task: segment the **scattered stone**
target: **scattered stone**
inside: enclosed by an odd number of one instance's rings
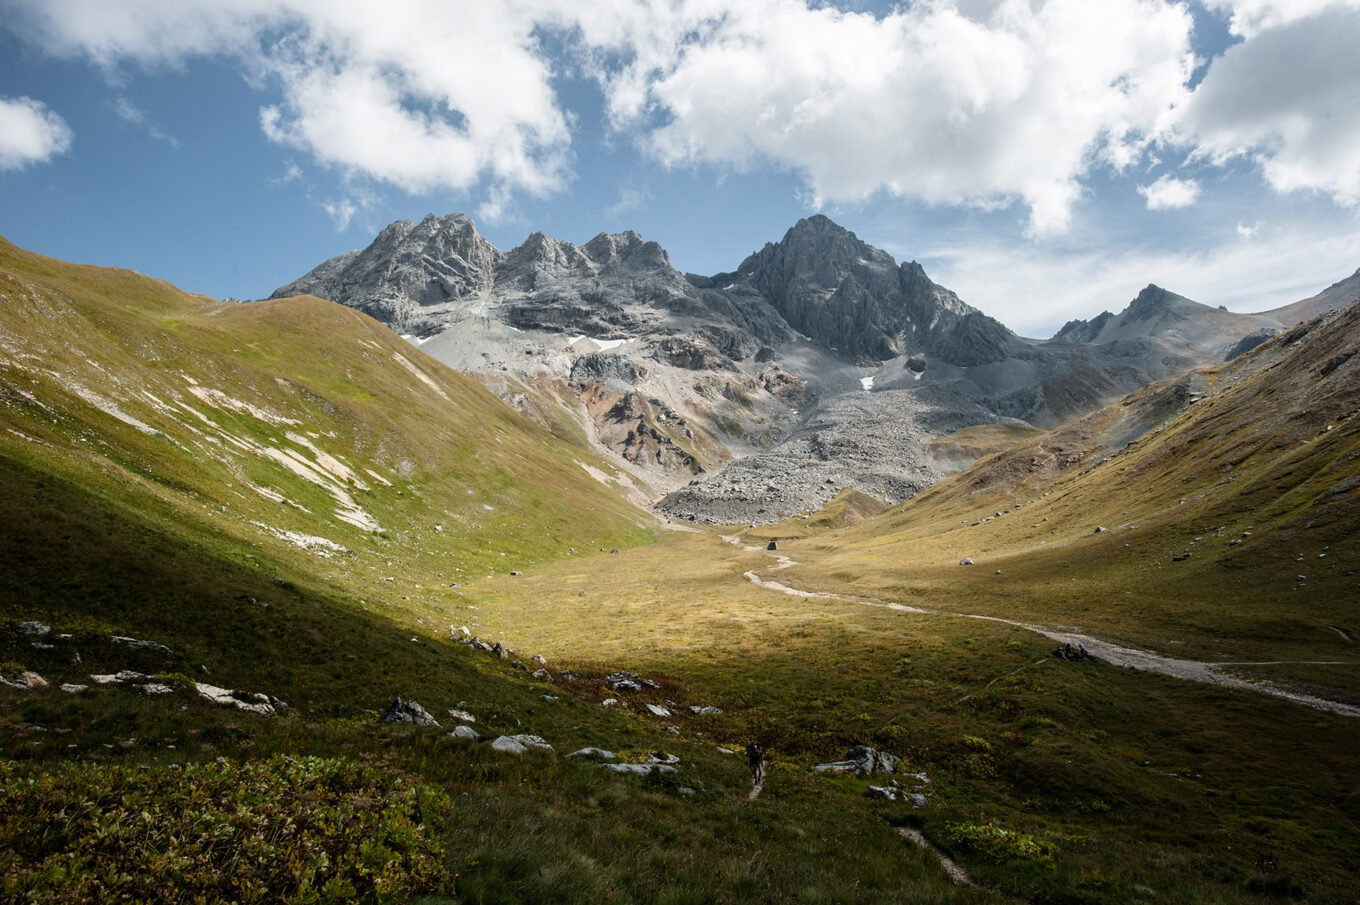
[[[616,547],[610,550],[610,554],[613,555],[617,555],[620,553],[620,549]]]
[[[521,671],[527,671],[530,669],[526,664],[519,660],[513,660],[510,665],[513,669]]]
[[[504,660],[510,658],[510,651],[504,644],[498,641],[493,647],[493,651],[497,657]]]
[[[467,723],[474,723],[478,720],[472,714],[462,709],[449,709],[447,712],[448,716],[455,720]]]
[[[557,696],[549,694],[544,694],[540,696],[540,700],[546,703],[555,703],[561,699]]]
[[[666,732],[673,735],[678,736],[682,733],[678,726],[671,725],[666,727],[665,728]]]
[[[279,705],[286,706],[280,701],[265,694],[240,692],[203,683],[195,683],[195,689],[202,698],[224,706],[231,706],[244,711],[269,716],[275,715],[277,709],[282,709]]]
[[[813,769],[818,772],[849,773],[862,777],[867,777],[877,773],[890,774],[894,773],[900,760],[897,756],[865,746],[855,746],[848,751],[844,760],[816,765]]]
[[[466,725],[459,725],[449,733],[450,737],[475,742],[480,740],[481,736],[473,727]]]
[[[153,652],[164,655],[168,655],[172,653],[171,649],[167,646],[156,642],[138,639],[126,636],[113,635],[110,639],[113,643],[124,645],[135,649]]]
[[[40,675],[31,671],[23,671],[17,680],[9,680],[0,675],[0,684],[20,690],[30,690],[47,687],[49,683]]]
[[[675,774],[677,771],[675,767],[661,764],[623,764],[607,763],[599,765],[602,768],[618,774],[642,776]]]
[[[471,630],[466,626],[459,627],[450,629],[451,636],[457,639],[464,639],[471,636]]]
[[[505,736],[500,736],[491,743],[491,748],[496,751],[519,756],[528,753],[528,748],[512,738]]]
[[[472,637],[469,642],[474,648],[487,653],[492,653],[496,650],[491,644],[477,637]]]
[[[778,547],[777,540],[773,539],[769,541],[767,547],[767,551],[777,551]]]
[[[960,560],[959,565],[964,566],[971,566],[975,564],[973,559],[970,557],[965,557]]]
[[[508,737],[527,748],[533,748],[550,752],[554,751],[553,747],[542,738],[538,736],[529,734],[521,734]]]
[[[547,662],[546,658],[540,654],[536,654],[531,657],[531,662],[539,666],[545,666]]]
[[[1187,550],[1176,554],[1173,554],[1172,559],[1173,562],[1181,562],[1191,558],[1191,552]]]
[[[658,751],[648,755],[647,763],[669,765],[673,766],[680,764],[680,758],[676,755]]]
[[[554,681],[552,675],[545,669],[540,668],[531,673],[531,677],[539,680],[548,682],[550,683]]]
[[[1069,643],[1065,643],[1054,650],[1053,655],[1058,658],[1070,662],[1079,662],[1093,659],[1082,644],[1073,645]]]
[[[153,695],[167,694],[172,693],[174,689],[170,686],[162,683],[151,682],[153,683],[147,683],[141,686],[141,691],[146,694]]]
[[[653,704],[648,703],[644,705],[647,710],[654,715],[660,717],[669,717],[673,715],[669,709],[663,705]]]
[[[584,758],[589,760],[602,761],[612,761],[617,760],[617,755],[607,750],[595,747],[586,747],[565,755],[569,758]]]
[[[1102,526],[1097,526],[1092,533],[1097,534],[1103,533],[1107,530]]]
[[[89,686],[81,684],[65,683],[58,687],[62,692],[71,693],[79,693],[88,690]]]
[[[128,670],[124,670],[114,674],[91,675],[90,678],[95,684],[104,685],[115,685],[133,681],[149,679],[150,677],[144,674],[137,672]]]
[[[643,678],[637,674],[628,672],[618,671],[605,676],[606,684],[618,691],[640,691],[644,688],[651,689],[658,689],[662,686],[651,680]]]
[[[607,698],[601,702],[601,706],[605,708],[612,708],[618,706],[620,703],[618,699],[614,698]]]
[[[47,635],[52,631],[49,625],[36,621],[24,621],[17,626],[18,633],[28,636],[43,636]]]
[[[724,712],[721,708],[714,706],[690,706],[689,709],[692,714],[701,716],[708,715],[718,715]]]
[[[415,701],[408,701],[398,697],[393,702],[384,712],[380,718],[380,723],[387,724],[400,722],[405,723],[411,723],[418,726],[439,727],[440,725],[433,716]]]
[[[514,570],[509,572],[509,576],[515,577],[519,577],[523,575],[522,571]]]

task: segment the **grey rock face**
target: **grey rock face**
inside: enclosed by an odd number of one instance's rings
[[[527,754],[529,749],[524,745],[512,738],[507,736],[500,736],[491,742],[491,748],[502,753],[512,754],[517,756]]]
[[[678,772],[675,767],[662,764],[625,764],[607,763],[599,765],[601,768],[619,774],[641,776],[674,774]]]
[[[565,755],[569,758],[581,758],[598,761],[612,761],[617,760],[617,755],[610,751],[595,747],[586,747]]]
[[[277,290],[272,298],[309,294],[333,300],[355,299],[354,306],[403,330],[419,330],[429,320],[423,309],[465,298],[490,287],[496,267],[505,255],[481,237],[471,219],[460,213],[441,218],[430,215],[417,224],[400,220],[386,227],[368,248],[334,258],[300,279]]]
[[[449,733],[451,737],[474,742],[480,740],[481,736],[473,727],[465,725],[459,725]]]
[[[929,444],[960,428],[1018,420],[1046,428],[1068,420],[1155,381],[1240,353],[1270,330],[1292,327],[1295,313],[1338,305],[1360,293],[1360,274],[1307,301],[1259,315],[1232,314],[1148,285],[1123,312],[1070,322],[1049,342],[1021,338],[931,280],[917,262],[900,263],[821,215],[801,220],[780,239],[746,258],[735,271],[708,276],[679,273],[660,246],[630,231],[598,235],[582,246],[536,233],[505,254],[486,242],[464,214],[391,224],[367,248],[337,257],[274,293],[275,298],[306,291],[365,311],[404,333],[417,334],[425,352],[478,377],[523,413],[549,423],[565,402],[587,436],[624,472],[631,491],[673,518],[711,522],[776,522],[816,506],[851,487],[887,502],[899,502],[965,464],[962,448],[947,461],[933,459]]]

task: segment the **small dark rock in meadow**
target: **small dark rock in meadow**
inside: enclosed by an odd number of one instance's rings
[[[399,697],[384,711],[379,722],[386,724],[401,722],[422,726],[440,727],[438,721],[418,703],[413,701],[408,701]]]

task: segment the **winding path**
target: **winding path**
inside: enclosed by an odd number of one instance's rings
[[[1347,717],[1360,717],[1360,707],[1288,690],[1261,680],[1252,681],[1222,672],[1224,668],[1253,664],[1226,662],[1215,663],[1177,658],[1125,646],[1083,634],[1053,629],[1045,626],[998,617],[916,607],[878,599],[826,592],[805,591],[761,576],[757,570],[749,570],[743,575],[754,584],[773,591],[805,599],[828,599],[916,614],[978,620],[1008,625],[1038,634],[1060,643],[1084,647],[1094,657],[1115,665],[1202,683],[1267,695],[1319,710]],[[787,556],[769,552],[763,548],[743,544],[739,535],[722,535],[724,541],[752,553],[765,553],[776,561],[767,571],[779,571],[799,564]],[[1315,663],[1322,661],[1272,661],[1273,665],[1296,662]],[[1334,665],[1355,665],[1348,661],[1324,661]]]

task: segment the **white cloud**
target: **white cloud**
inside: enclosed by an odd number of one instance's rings
[[[116,100],[114,106],[115,113],[126,122],[144,129],[153,138],[166,143],[177,150],[181,147],[181,142],[174,136],[166,132],[150,121],[144,111],[128,98],[120,95]]]
[[[1245,241],[1250,241],[1256,238],[1259,234],[1263,224],[1259,221],[1252,224],[1248,224],[1243,221],[1239,221],[1236,227],[1236,232],[1239,238]]]
[[[1183,7],[1158,0],[1033,0],[968,4],[972,17],[945,0],[902,7],[883,17],[809,6],[800,0],[748,0],[739,4],[696,2],[681,5],[692,14],[667,54],[643,55],[607,81],[611,112],[623,124],[658,114],[664,123],[649,136],[648,146],[665,164],[719,164],[744,168],[771,161],[799,172],[823,202],[854,202],[880,192],[934,204],[995,204],[1019,201],[1029,208],[1030,232],[1042,235],[1065,231],[1088,170],[1100,160],[1121,169],[1139,158],[1149,139],[1160,135],[1174,105],[1183,100],[1193,63],[1190,47],[1191,18]]]
[[[1185,208],[1193,205],[1198,201],[1201,191],[1199,183],[1194,180],[1185,180],[1165,175],[1148,185],[1138,186],[1138,192],[1145,197],[1147,209],[1153,211]]]
[[[329,201],[321,202],[320,206],[331,219],[337,232],[343,232],[348,229],[354,217],[358,212],[358,206],[348,197]]]
[[[27,97],[10,98],[0,97],[0,171],[21,169],[30,164],[42,163],[69,150],[73,140],[73,134],[63,119],[41,102]]]
[[[879,194],[935,205],[1024,208],[1031,236],[1051,236],[1067,230],[1095,167],[1129,172],[1166,149],[1215,165],[1250,158],[1278,192],[1321,191],[1345,205],[1360,201],[1360,117],[1353,113],[1360,80],[1360,0],[1202,0],[1226,16],[1242,41],[1210,63],[1204,80],[1191,91],[1193,16],[1179,0],[922,0],[877,15],[810,0],[501,0],[495,3],[406,0],[381,5],[359,0],[4,0],[7,27],[56,54],[89,59],[113,72],[126,65],[176,66],[198,57],[225,58],[277,96],[259,112],[266,136],[342,173],[349,186],[366,179],[417,194],[448,190],[479,193],[485,217],[507,218],[518,195],[548,196],[571,180],[574,121],[554,85],[567,72],[592,75],[602,87],[608,124],[667,166],[712,166],[724,171],[773,166],[798,174],[816,204],[854,204]]]
[[[650,199],[649,193],[643,189],[626,186],[620,189],[618,200],[608,206],[605,212],[610,219],[616,220],[625,214],[644,208]]]
[[[1204,0],[1208,8],[1230,14],[1230,27],[1233,33],[1242,36],[1252,36],[1266,29],[1280,26],[1330,10],[1360,8],[1360,0]]]
[[[1360,203],[1360,116],[1356,114],[1360,84],[1360,3],[1346,2],[1294,4],[1257,2],[1241,4],[1248,19],[1248,38],[1214,61],[1178,122],[1181,140],[1201,157],[1220,164],[1241,157],[1258,163],[1267,182],[1279,192],[1312,191],[1324,193],[1345,206]],[[1298,10],[1323,8],[1311,15],[1299,15]]]
[[[1014,245],[977,240],[939,248],[919,254],[931,278],[1023,335],[1049,337],[1068,319],[1090,318],[1103,310],[1120,311],[1149,281],[1200,302],[1242,312],[1264,311],[1305,298],[1354,272],[1360,257],[1360,226],[1353,222],[1341,229],[1334,221],[1309,228],[1257,228],[1254,241],[1242,242],[1237,232],[1192,251],[1140,250],[1114,252],[1106,246],[1059,252],[1040,246],[1018,255]]]
[[[449,3],[427,0],[379,5],[355,0],[10,0],[15,12],[9,25],[57,54],[86,57],[111,69],[128,62],[148,66],[177,65],[199,55],[234,59],[258,81],[279,86],[282,100],[261,110],[261,125],[272,140],[298,148],[347,175],[370,178],[416,193],[439,189],[467,190],[483,180],[506,189],[544,195],[567,179],[569,118],[557,105],[551,83],[552,69],[541,51],[535,29],[547,16],[530,0],[511,0],[505,3]]]

